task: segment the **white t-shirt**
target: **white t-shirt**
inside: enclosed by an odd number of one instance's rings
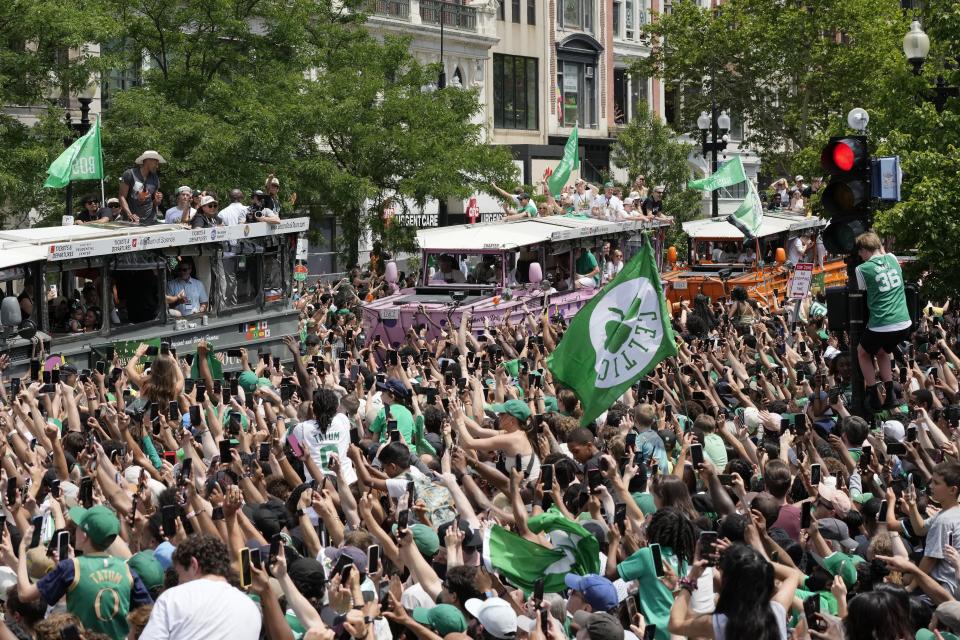
[[[228,226],[240,224],[246,220],[247,207],[241,203],[235,202],[220,210],[219,215],[224,224]]]
[[[605,266],[603,279],[608,282],[615,278],[621,271],[624,265],[622,259],[619,263],[612,261],[608,261]]]
[[[167,590],[155,601],[148,623],[140,637],[144,640],[259,640],[262,621],[261,612],[257,605],[240,591],[224,581],[207,579],[197,579]]]
[[[799,263],[803,258],[804,252],[804,243],[800,236],[789,241],[788,261],[795,265]]]
[[[164,222],[168,224],[180,223],[183,214],[182,210],[177,207],[171,207],[166,212]],[[196,212],[197,209],[191,208],[187,222],[192,219]]]
[[[348,450],[350,443],[350,435],[351,423],[345,414],[337,413],[332,420],[325,434],[320,430],[316,421],[312,420],[299,423],[294,427],[293,432],[299,441],[309,443],[312,459],[325,475],[335,476],[336,474],[330,470],[327,461],[329,455],[334,452],[338,457],[348,484],[356,483],[357,477],[352,462],[348,455]]]

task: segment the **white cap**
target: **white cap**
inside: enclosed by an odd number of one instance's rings
[[[888,420],[882,423],[882,430],[885,438],[894,440],[897,442],[902,442],[905,438],[905,429],[902,422],[895,420]]]
[[[135,163],[141,166],[146,159],[152,159],[156,160],[160,163],[166,163],[166,161],[157,151],[151,150],[146,150],[141,155],[136,158]]]
[[[199,206],[202,207],[213,203],[217,203],[217,200],[213,197],[209,195],[206,195],[201,198]]]
[[[796,177],[795,175],[795,181],[801,181],[805,178],[801,175],[797,175]]]
[[[188,186],[182,186],[177,188],[176,193],[179,194],[183,193],[192,194],[192,188]]]
[[[665,190],[665,186],[663,185],[656,185],[654,189],[654,192],[664,192]]]
[[[495,638],[507,640],[513,637],[517,630],[517,616],[510,604],[501,598],[489,598],[485,600],[473,598],[467,600],[464,606],[470,614],[478,620],[486,632]]]
[[[632,205],[634,201],[634,197],[628,197],[623,200],[623,205],[628,205],[628,204]]]

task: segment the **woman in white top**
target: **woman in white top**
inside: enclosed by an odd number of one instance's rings
[[[622,250],[617,249],[612,252],[610,260],[606,261],[604,269],[603,280],[604,283],[612,281],[620,272],[624,267]]]
[[[681,589],[674,601],[669,620],[669,632],[680,636],[724,640],[787,640],[787,614],[802,576],[798,570],[767,561],[758,551],[744,544],[736,544],[723,551],[718,566],[721,577],[719,597],[714,613],[696,614],[690,607],[691,594],[701,574],[707,566],[707,561],[701,558],[696,561],[685,579],[680,581]],[[781,581],[775,590],[774,583],[775,574]]]
[[[805,203],[802,194],[800,190],[796,190],[792,192],[788,209],[794,213],[805,213]]]

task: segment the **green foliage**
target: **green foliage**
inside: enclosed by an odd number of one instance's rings
[[[692,175],[687,160],[693,146],[679,141],[673,129],[659,118],[644,109],[638,112],[633,120],[619,131],[617,138],[611,149],[611,162],[627,170],[630,185],[638,175],[644,175],[650,188],[658,184],[665,185],[663,212],[675,219],[674,229],[678,236],[670,240],[675,243],[681,240],[680,224],[695,218],[701,209],[701,192],[685,188]]]

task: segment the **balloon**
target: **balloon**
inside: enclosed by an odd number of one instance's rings
[[[389,261],[385,266],[385,280],[389,283],[393,284],[397,282],[398,278],[398,272],[396,263],[393,261]]]
[[[677,250],[675,246],[670,246],[667,251],[667,258],[669,263],[674,265],[677,261]]]
[[[786,254],[784,248],[780,247],[776,249],[775,258],[775,262],[778,264],[782,264],[786,262]]]
[[[529,282],[535,285],[540,283],[543,278],[542,270],[541,266],[539,262],[532,262],[529,266]]]

